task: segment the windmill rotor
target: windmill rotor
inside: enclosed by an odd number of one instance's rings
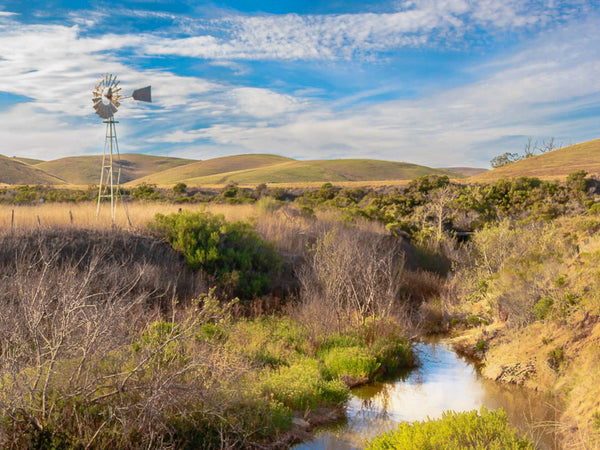
[[[120,93],[121,89],[119,85],[120,83],[113,74],[106,74],[96,85],[92,93],[92,98],[93,106],[97,114],[104,119],[108,119],[116,113],[121,103],[122,96]]]
[[[134,90],[132,95],[124,97],[121,92],[120,82],[115,75],[107,73],[96,84],[92,92],[92,96],[93,108],[100,117],[104,119],[110,119],[117,111],[123,99],[132,98],[137,101],[147,102],[151,102],[151,86],[146,87]]]

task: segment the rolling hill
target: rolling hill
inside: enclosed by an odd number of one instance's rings
[[[442,167],[444,168],[439,168],[450,172],[451,172],[466,176],[466,177],[473,176],[489,171],[490,170],[485,168],[465,167]]]
[[[160,172],[135,180],[135,184],[144,182],[162,185],[183,182],[190,184],[198,183],[193,180],[213,176],[221,177],[226,173],[248,170],[270,166],[292,161],[292,159],[276,155],[258,154],[248,154],[246,155],[240,155],[216,158],[203,161],[196,161],[181,167]]]
[[[11,158],[1,155],[0,156],[0,183],[13,184],[64,184],[64,181],[40,169],[22,162],[15,158]]]
[[[503,178],[514,178],[523,176],[547,179],[564,179],[569,174],[579,170],[584,170],[590,174],[600,174],[600,138],[527,158],[487,172],[470,177],[468,181],[483,182],[494,181]]]
[[[33,166],[57,177],[69,184],[78,185],[98,184],[99,180],[102,158],[101,154],[92,156],[87,156],[67,157],[40,163]],[[124,183],[154,173],[181,166],[188,164],[195,160],[177,158],[156,156],[137,154],[121,154],[121,182]]]
[[[33,165],[41,163],[46,161],[39,159],[35,159],[31,158],[21,157],[12,156],[11,159],[30,165]]]
[[[183,182],[187,184],[221,184],[231,182],[245,184],[268,183],[358,181],[407,180],[420,176],[430,174],[447,175],[455,178],[457,174],[441,169],[434,169],[409,163],[363,159],[348,159],[300,161],[273,155],[239,155],[189,164],[175,171],[171,170],[145,177],[131,183],[146,182],[162,185]]]

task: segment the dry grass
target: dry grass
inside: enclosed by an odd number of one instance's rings
[[[10,184],[63,184],[64,182],[58,178],[38,168],[29,165],[14,158],[10,158],[0,155],[0,182]]]
[[[100,170],[102,159],[102,155],[94,155],[90,156],[79,156],[62,158],[50,161],[41,162],[34,167],[61,179],[68,183],[83,185],[95,184],[99,183]],[[120,156],[121,164],[121,182],[123,183],[155,173],[177,167],[185,166],[194,160],[169,157],[135,154],[123,154]]]
[[[470,178],[469,181],[478,182],[489,182],[504,178],[513,178],[525,176],[536,177],[547,180],[565,179],[567,175],[576,171],[584,170],[590,174],[600,174],[600,139],[594,140],[570,146],[512,163],[506,166],[483,173]]]
[[[7,205],[0,205],[0,229],[11,229],[11,221],[15,229],[29,229],[39,227],[67,227],[105,229],[112,227],[108,204],[101,205],[100,215],[96,218],[96,204],[91,202],[71,204],[67,203],[55,204],[43,204],[31,206]],[[119,202],[116,210],[115,225],[120,228],[129,228],[126,211],[127,209],[131,223],[131,228],[136,229],[145,228],[147,223],[153,219],[156,213],[168,214],[176,212],[181,208],[192,211],[207,211],[217,214],[224,214],[227,220],[242,220],[256,214],[256,208],[252,205],[231,205],[209,204],[179,206],[174,204],[158,203],[128,203],[126,208]]]

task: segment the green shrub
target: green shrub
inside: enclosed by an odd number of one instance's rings
[[[282,365],[289,365],[288,361],[292,360],[298,353],[298,348],[301,344],[302,338],[298,336],[293,324],[285,319],[271,318],[262,318],[264,319],[243,320],[236,323],[233,327],[226,346],[235,353],[242,355],[257,365],[276,367]]]
[[[376,356],[377,360],[381,367],[381,373],[387,376],[395,375],[399,370],[409,368],[414,366],[414,357],[410,343],[406,340],[401,338],[381,338],[374,342],[371,347],[372,353]]]
[[[558,370],[564,361],[565,361],[564,348],[560,346],[548,352],[547,357],[548,357],[547,361],[549,366],[554,370]]]
[[[548,297],[543,297],[535,303],[534,308],[534,313],[537,320],[543,320],[547,318],[551,315],[554,303],[553,299]]]
[[[489,322],[485,319],[478,316],[472,315],[468,317],[467,321],[467,325],[470,327],[477,327],[483,325],[489,325]]]
[[[321,405],[337,405],[347,401],[349,394],[348,389],[343,382],[338,379],[334,380],[325,380],[322,376],[318,361],[306,358],[301,358],[292,363],[289,367],[283,366],[274,371],[267,372],[262,387],[264,394],[270,396],[293,410],[304,411],[308,409],[314,409]]]
[[[376,450],[391,449],[398,450],[455,449],[535,449],[533,443],[526,439],[520,438],[512,428],[508,425],[506,413],[502,410],[492,411],[482,408],[480,412],[474,411],[458,413],[450,411],[444,413],[441,419],[410,423],[404,422],[400,423],[397,430],[385,433],[367,443],[366,450]]]
[[[376,358],[367,348],[355,346],[351,347],[331,348],[324,356],[323,361],[325,368],[324,372],[329,379],[339,378],[343,376],[349,376],[355,378],[365,378],[370,381],[381,365]]]
[[[478,352],[484,352],[486,349],[486,343],[484,340],[480,339],[481,340],[478,340],[475,346],[475,350]]]
[[[248,299],[266,293],[269,287],[271,278],[279,267],[280,259],[272,245],[263,240],[249,223],[241,221],[235,222],[227,222],[222,215],[212,215],[206,212],[194,213],[185,212],[167,215],[157,214],[152,222],[148,225],[149,229],[160,235],[185,256],[188,266],[194,270],[202,269],[216,278],[222,287],[229,288],[233,294],[243,299]]]
[[[178,195],[183,195],[185,192],[186,194],[187,186],[185,183],[181,182],[180,182],[173,186],[173,192]]]
[[[155,321],[146,327],[139,340],[132,343],[132,348],[135,354],[140,354],[142,359],[151,354],[151,360],[158,366],[170,365],[176,366],[185,363],[186,359],[185,351],[180,338],[180,331],[179,326],[170,322],[160,321]]]
[[[139,200],[155,200],[160,198],[160,194],[157,190],[156,184],[141,183],[135,187],[131,191],[131,195]]]

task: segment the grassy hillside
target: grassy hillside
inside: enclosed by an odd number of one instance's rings
[[[244,168],[242,162],[251,157],[260,155],[241,155],[231,158],[240,164],[222,164],[226,158],[218,158],[219,165],[212,174],[207,171],[187,170],[208,167],[215,160],[203,161],[203,164],[195,163],[184,167],[176,173],[169,170],[168,177],[163,173],[140,180],[160,184],[170,184],[178,182],[183,182],[187,184],[221,184],[231,182],[235,182],[243,184],[266,183],[357,181],[395,180],[410,179],[420,176],[430,174],[441,174],[456,177],[455,173],[440,169],[434,169],[407,163],[361,159],[298,161],[285,158],[272,156],[271,164]]]
[[[64,180],[70,184],[79,185],[98,184],[101,169],[102,159],[101,155],[68,157],[36,164],[35,166]],[[194,160],[177,158],[135,154],[121,154],[121,182],[127,182],[151,174],[187,164]]]
[[[443,167],[445,168],[440,168],[442,169],[451,172],[469,177],[470,176],[474,176],[488,171],[490,170],[485,168],[465,167]]]
[[[56,177],[38,168],[29,165],[14,158],[10,158],[0,155],[0,183],[13,184],[63,184],[63,181]]]
[[[29,165],[33,165],[38,164],[44,162],[44,160],[38,159],[28,158],[22,157],[18,157],[14,156],[10,158],[12,159]]]
[[[264,167],[287,162],[294,161],[289,158],[276,155],[258,154],[248,154],[216,158],[203,161],[196,161],[184,166],[149,175],[138,180],[136,182],[142,182],[153,183],[161,185],[168,184],[174,184],[182,181],[187,183],[191,183],[193,179],[232,172]]]
[[[509,164],[509,165],[499,168],[474,176],[469,180],[480,182],[493,181],[502,178],[513,178],[522,176],[537,177],[544,179],[564,179],[568,174],[580,170],[584,170],[591,174],[600,173],[600,139],[590,141],[566,147]]]

